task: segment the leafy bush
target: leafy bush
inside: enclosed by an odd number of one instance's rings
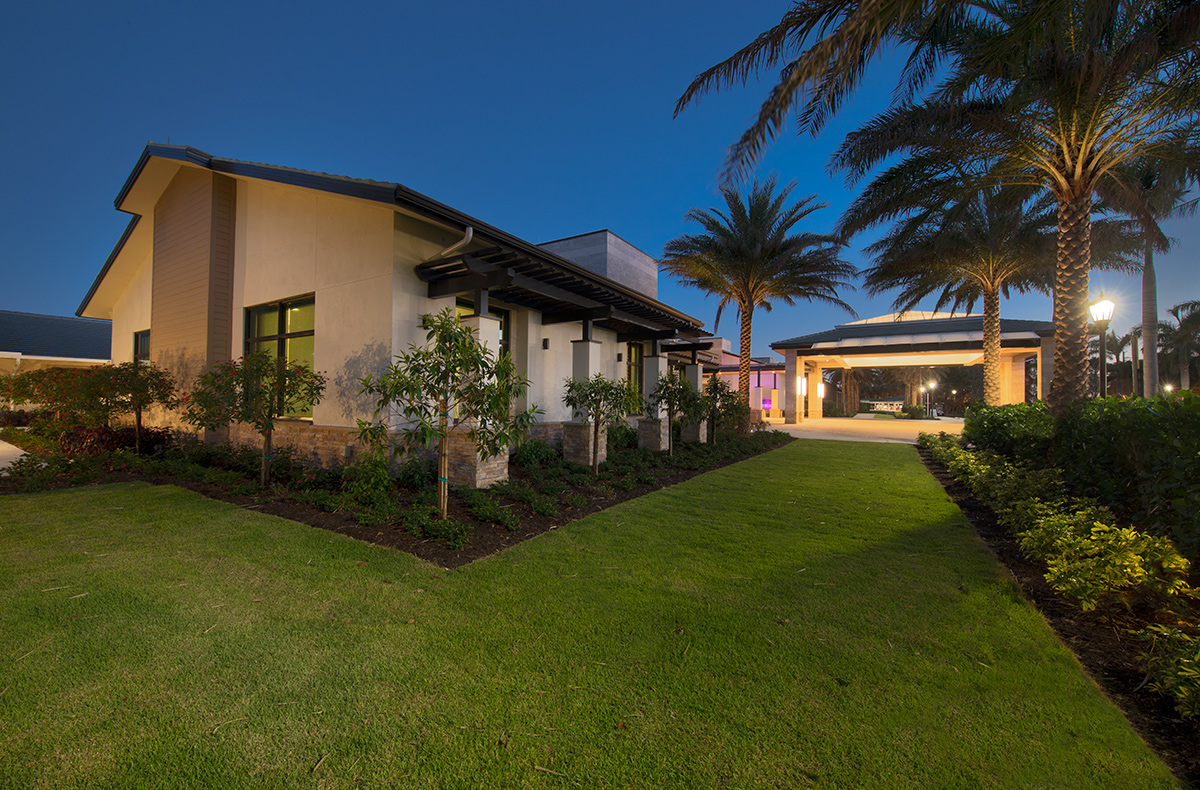
[[[409,453],[396,466],[395,480],[397,485],[409,490],[416,491],[426,488],[434,484],[434,469],[427,459],[418,453]]]
[[[1043,402],[1039,401],[1030,405],[1016,404],[1001,406],[988,406],[980,402],[972,403],[966,411],[962,435],[977,448],[991,450],[1020,460],[1046,465],[1055,429],[1055,422]]]
[[[636,429],[624,422],[618,422],[609,425],[607,431],[607,453],[610,458],[618,452],[637,448],[638,440],[638,434]]]
[[[7,427],[29,427],[32,416],[31,412],[24,409],[11,409],[6,407],[0,409],[0,428]]]
[[[1053,449],[1054,460],[1068,482],[1080,492],[1094,497],[1156,535],[1173,537],[1179,546],[1193,556],[1200,554],[1200,398],[1187,391],[1174,396],[1149,399],[1103,398],[1077,404],[1062,416]]]
[[[561,454],[559,450],[544,441],[535,438],[526,440],[519,445],[513,455],[512,460],[521,467],[527,469],[540,466],[546,466],[554,464],[561,460]]]
[[[1149,688],[1174,698],[1176,709],[1185,718],[1200,716],[1200,638],[1177,628],[1160,625],[1152,625],[1134,635],[1151,644],[1149,650],[1140,657],[1153,679]]]
[[[430,538],[444,540],[450,549],[460,549],[467,545],[474,527],[451,519],[432,519],[424,527],[424,536]]]
[[[346,467],[344,471],[344,506],[353,512],[357,521],[365,525],[383,524],[394,520],[400,514],[395,496],[395,483],[392,477],[390,465],[382,452],[377,451],[368,453],[355,463]]]
[[[583,507],[587,502],[587,498],[579,493],[573,492],[568,492],[562,496],[562,503],[566,506],[572,508]]]
[[[481,521],[498,525],[512,531],[519,529],[520,518],[510,510],[505,508],[493,493],[462,486],[454,488],[455,493],[461,498],[470,510],[473,516]]]

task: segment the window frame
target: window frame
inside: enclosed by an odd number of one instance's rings
[[[132,358],[135,363],[150,363],[150,329],[133,332],[133,351]],[[140,350],[141,342],[144,337],[145,341],[145,352],[143,356]]]
[[[264,343],[276,342],[275,358],[288,360],[286,353],[287,341],[307,337],[314,337],[314,357],[311,364],[315,371],[315,327],[316,323],[315,293],[302,295],[244,307],[243,354],[248,355],[263,347]],[[286,309],[311,303],[313,311],[313,329],[290,332],[277,331],[284,328]],[[275,308],[278,316],[275,334],[251,335],[255,313],[266,308]],[[312,420],[311,406],[305,413],[283,415],[282,419]]]

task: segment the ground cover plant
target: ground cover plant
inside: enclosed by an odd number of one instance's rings
[[[1019,595],[909,446],[800,441],[578,521],[490,558],[450,572],[397,552],[210,500],[175,487],[122,484],[0,498],[0,629],[5,635],[5,661],[0,662],[0,786],[29,788],[60,786],[220,787],[371,786],[440,787],[943,787],[947,786],[1172,787],[1175,781]]]

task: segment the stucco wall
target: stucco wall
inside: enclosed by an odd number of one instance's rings
[[[354,200],[298,188],[242,180],[239,184],[234,295],[235,310],[232,355],[242,356],[244,340],[244,309],[251,306],[315,293],[314,359],[317,370],[326,374],[329,381],[324,399],[313,408],[314,426],[352,427],[357,419],[370,417],[369,403],[359,395],[358,377],[380,372],[390,359],[392,264],[392,210]]]
[[[131,362],[133,358],[133,333],[151,329],[152,262],[148,254],[141,263],[131,281],[115,302],[112,315],[111,358],[113,363]]]

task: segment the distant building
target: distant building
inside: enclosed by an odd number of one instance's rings
[[[57,367],[73,368],[88,367],[105,363],[110,359],[111,321],[0,310],[0,376],[23,371]]]

